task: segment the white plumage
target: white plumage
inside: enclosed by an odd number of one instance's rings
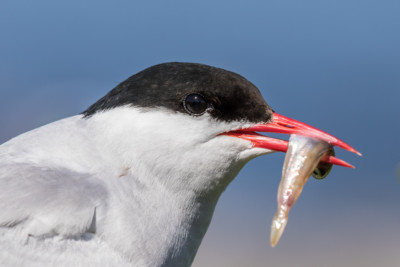
[[[210,222],[217,200],[226,187],[248,160],[259,155],[273,152],[267,149],[255,148],[249,141],[217,134],[250,126],[247,122],[220,122],[206,114],[194,117],[160,108],[142,108],[123,106],[97,113],[87,119],[80,115],[55,122],[19,136],[0,146],[0,266],[185,266],[190,265]]]

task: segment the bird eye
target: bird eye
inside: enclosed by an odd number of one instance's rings
[[[194,94],[189,94],[185,99],[183,103],[185,109],[188,113],[196,115],[200,115],[204,113],[207,110],[208,106],[208,105],[204,97],[198,94],[192,93]]]

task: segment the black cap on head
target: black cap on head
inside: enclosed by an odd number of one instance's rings
[[[153,108],[162,107],[173,111],[197,116],[191,113],[185,105],[185,101],[195,101],[197,96],[206,102],[207,106],[206,110],[213,118],[224,121],[243,120],[251,122],[264,122],[269,120],[273,114],[271,108],[267,105],[257,87],[241,76],[232,72],[202,64],[173,62],[156,65],[146,69],[132,76],[117,86],[106,95],[82,113],[88,118],[97,112],[106,110],[121,106],[129,105],[146,108]]]

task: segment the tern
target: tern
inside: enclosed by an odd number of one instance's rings
[[[149,67],[125,80],[81,114],[57,121],[15,137],[0,146],[0,266],[190,266],[209,225],[217,202],[221,194],[249,160],[261,155],[287,150],[288,142],[262,135],[255,132],[269,132],[310,136],[356,153],[356,151],[344,142],[318,129],[278,114],[266,103],[257,87],[241,76],[230,71],[201,64],[172,62]],[[326,156],[323,161],[344,166],[350,165],[332,156]]]

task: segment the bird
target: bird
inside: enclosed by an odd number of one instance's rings
[[[350,146],[329,134],[279,114],[268,105],[255,85],[240,75],[223,69],[197,63],[169,62],[152,66],[133,75],[121,83],[80,114],[53,122],[15,137],[0,146],[0,266],[190,266],[210,223],[219,197],[247,162],[256,157],[287,149],[287,141],[265,136],[255,132],[294,133],[317,137],[339,147],[355,152]],[[341,165],[347,164],[332,156],[327,161]]]

